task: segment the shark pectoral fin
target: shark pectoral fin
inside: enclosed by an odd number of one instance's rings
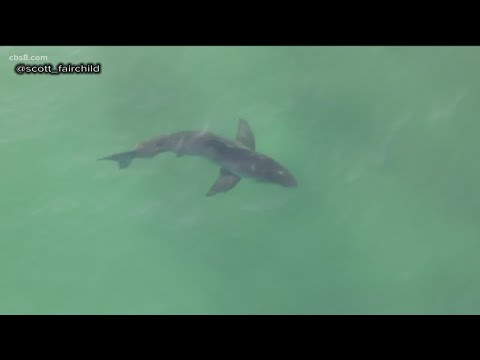
[[[208,196],[212,196],[220,192],[226,192],[230,190],[239,182],[241,178],[229,172],[228,170],[221,168],[219,177],[216,181],[212,186],[209,191],[206,195]]]
[[[239,119],[237,133],[236,140],[240,143],[246,146],[252,150],[255,150],[255,140],[254,135],[250,127],[246,121],[242,119]]]

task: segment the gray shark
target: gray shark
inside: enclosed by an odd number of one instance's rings
[[[117,161],[120,169],[127,168],[134,158],[151,158],[162,152],[172,152],[180,156],[188,155],[206,158],[220,167],[220,173],[218,178],[206,195],[211,196],[222,192],[226,192],[234,188],[241,178],[247,178],[262,182],[274,183],[286,187],[297,187],[297,181],[290,171],[273,159],[255,151],[255,140],[252,130],[245,120],[239,119],[236,140],[231,140],[207,131],[183,131],[159,136],[141,143],[133,150],[112,155],[97,160],[110,160]]]

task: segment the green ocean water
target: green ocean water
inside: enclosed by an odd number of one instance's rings
[[[478,162],[480,125],[480,47],[0,47],[0,314],[480,314],[480,166]],[[95,160],[101,157],[130,149],[141,141],[163,133],[205,129],[234,138],[239,117],[246,119],[255,133],[257,149],[284,164],[297,177],[299,188],[289,189],[244,179],[230,192],[211,197],[204,196],[219,174],[216,166],[201,158],[161,154],[151,159],[134,160],[128,169],[119,171],[114,163]],[[16,75],[13,67],[18,63],[102,63],[101,75]],[[10,61],[10,55],[48,55],[48,61]]]

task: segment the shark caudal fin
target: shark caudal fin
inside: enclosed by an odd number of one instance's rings
[[[128,167],[135,156],[136,152],[134,151],[128,151],[130,152],[125,152],[116,154],[106,157],[97,160],[108,160],[117,161],[118,163],[119,169],[123,169]]]

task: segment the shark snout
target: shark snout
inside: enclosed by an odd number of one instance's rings
[[[274,181],[279,184],[285,187],[297,187],[298,185],[296,178],[286,169],[284,168],[280,168],[282,169],[277,169],[275,172]]]
[[[286,187],[297,187],[298,185],[297,181],[293,175],[289,173],[287,176],[283,177],[280,184]]]

